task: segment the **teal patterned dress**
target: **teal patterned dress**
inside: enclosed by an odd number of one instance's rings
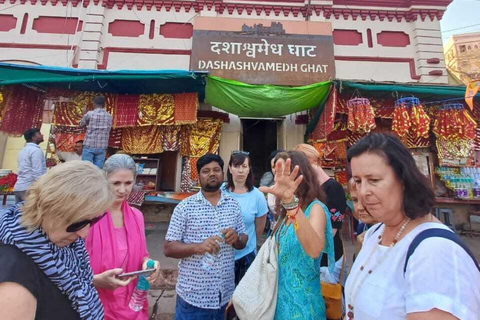
[[[308,218],[312,206],[316,203],[321,205],[326,215],[326,222],[325,235],[326,239],[324,249],[321,255],[317,259],[313,259],[305,253],[298,240],[295,233],[293,224],[281,226],[276,234],[276,238],[279,243],[278,261],[279,267],[278,290],[277,303],[275,316],[274,320],[288,320],[292,319],[307,320],[317,320],[326,319],[325,310],[325,304],[321,293],[320,280],[320,264],[323,254],[327,254],[328,258],[329,266],[333,269],[335,261],[334,256],[332,230],[329,212],[327,208],[322,202],[315,200],[307,208],[304,213]]]

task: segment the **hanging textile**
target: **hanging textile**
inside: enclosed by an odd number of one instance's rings
[[[299,87],[293,87],[266,85],[252,85],[232,80],[228,80],[212,76],[208,76],[206,90],[206,103],[210,104],[216,107],[233,114],[244,117],[274,117],[283,116],[318,107],[324,100],[328,94],[331,83],[330,81]]]
[[[187,93],[175,94],[173,95],[175,108],[174,115],[175,123],[176,125],[185,124],[194,124],[197,120],[197,110],[199,102],[198,101],[198,93]]]
[[[188,192],[193,185],[192,184],[190,177],[191,170],[189,162],[189,160],[187,157],[183,157],[182,163],[183,163],[181,175],[181,180],[180,187],[182,192]]]
[[[332,86],[331,92],[325,104],[323,112],[322,112],[313,132],[312,133],[310,138],[314,141],[324,141],[331,132],[333,131],[335,123],[335,118],[337,106],[337,98],[338,94],[335,86]]]
[[[115,94],[105,93],[100,94],[95,92],[85,92],[57,89],[50,89],[46,92],[48,97],[56,100],[52,123],[54,125],[75,127],[79,125],[79,123],[83,116],[88,111],[93,110],[93,98],[99,95],[105,97],[105,109],[112,115],[115,108],[116,96]]]
[[[5,89],[5,87],[1,88],[0,89],[1,90],[3,91],[0,91],[0,123],[1,121],[3,116],[3,112],[5,108],[5,102],[6,102],[4,98],[3,92]]]
[[[179,150],[180,140],[180,134],[181,126],[175,126],[177,125],[173,126],[163,126],[162,128],[163,132],[162,137],[162,146],[164,151],[175,151]]]
[[[198,171],[197,170],[196,165],[199,158],[195,157],[191,157],[190,159],[189,157],[190,173],[190,180],[196,184],[198,183],[199,179]]]
[[[346,169],[341,171],[335,171],[334,174],[335,180],[343,186],[346,186],[348,182],[348,178]]]
[[[150,154],[159,153],[163,152],[162,145],[162,133],[160,127],[156,126],[146,126],[142,127],[124,128],[122,135],[122,148],[125,153],[132,154]]]
[[[398,99],[395,104],[395,109],[393,115],[392,129],[399,137],[403,137],[410,132],[413,137],[421,137],[428,138],[430,126],[430,119],[420,104],[419,99],[412,97]]]
[[[0,131],[13,136],[21,136],[27,130],[33,128],[40,128],[42,124],[42,118],[44,106],[44,94],[38,91],[22,86],[13,86],[4,89],[5,106],[2,115],[2,121],[0,125]]]
[[[354,98],[347,101],[348,113],[348,130],[353,131],[351,132],[367,133],[371,132],[376,126],[375,119],[375,113],[369,99],[363,98]]]
[[[443,139],[441,137],[436,139],[437,154],[440,159],[459,160],[467,158],[473,150],[473,140],[464,139],[452,140]]]
[[[185,156],[196,157],[200,157],[208,153],[217,153],[219,147],[221,135],[222,123],[220,120],[204,120],[202,121],[198,121],[195,125],[189,126],[185,126],[185,130],[182,134],[181,154]]]
[[[142,126],[161,125],[170,125],[174,124],[174,100],[173,95],[169,94],[151,94],[147,95],[143,94],[139,96],[138,117],[138,125]]]
[[[466,139],[475,139],[476,135],[476,129],[477,125],[468,112],[461,103],[449,103],[441,106],[439,108],[435,114],[435,119],[433,129],[433,131],[437,137],[449,140]]]
[[[112,128],[109,135],[108,147],[119,149],[123,148],[122,147],[122,143],[123,129],[119,128],[116,129]]]
[[[139,95],[118,95],[116,102],[114,115],[113,120],[113,128],[131,127],[136,126],[138,121],[138,115]]]
[[[75,127],[78,126],[80,121],[85,113],[93,108],[92,100],[96,95],[92,92],[78,92],[69,90],[53,89],[47,90],[47,96],[58,100],[55,105],[53,116],[52,124],[60,126],[71,126]]]
[[[480,151],[480,127],[477,127],[476,130],[476,135],[474,141],[474,148],[476,151]]]
[[[62,126],[78,126],[80,121],[85,113],[82,106],[67,102],[56,102],[53,117],[52,124]]]
[[[55,133],[55,146],[57,151],[68,152],[74,152],[76,142],[80,141],[84,141],[85,133]]]

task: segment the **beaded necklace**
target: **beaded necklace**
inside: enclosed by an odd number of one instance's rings
[[[383,256],[378,259],[376,263],[366,272],[361,281],[357,284],[359,277],[367,267],[370,260],[376,251],[381,244],[382,239],[386,229],[386,227],[378,237],[378,242],[371,252],[363,265],[361,265],[360,269],[352,283],[352,292],[350,296],[350,304],[348,305],[347,320],[354,320],[354,308],[353,304],[356,299],[360,289],[363,284],[367,278],[386,258],[390,252],[393,247],[397,244],[400,238],[411,219],[410,218],[406,218],[399,231],[394,239]]]

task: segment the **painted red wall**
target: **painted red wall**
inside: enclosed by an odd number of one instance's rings
[[[78,18],[51,17],[45,16],[41,16],[34,19],[32,29],[39,33],[62,34],[76,34],[77,28]],[[78,30],[81,30],[82,26],[82,21],[78,25]]]

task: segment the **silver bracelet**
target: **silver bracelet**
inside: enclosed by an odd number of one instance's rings
[[[282,206],[287,210],[292,210],[297,208],[298,206],[299,200],[294,194],[293,200],[289,203],[283,203],[282,201]]]

